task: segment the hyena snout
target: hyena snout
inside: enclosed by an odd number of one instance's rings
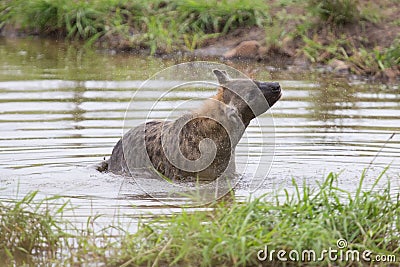
[[[259,87],[262,90],[267,90],[273,92],[280,92],[281,90],[280,84],[277,82],[260,82]]]
[[[269,105],[269,107],[271,107],[280,99],[281,95],[281,87],[279,83],[277,82],[256,82],[257,86],[262,92]]]
[[[279,83],[275,82],[258,82],[258,88],[260,88],[264,93],[264,91],[269,92],[269,91],[273,93],[280,93],[281,91],[281,85]]]

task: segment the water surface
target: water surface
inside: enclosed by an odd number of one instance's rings
[[[107,215],[102,219],[107,222],[121,216],[134,217],[141,215],[179,212],[180,208],[168,206],[148,196],[123,177],[98,172],[91,166],[108,157],[123,131],[125,113],[133,93],[143,81],[164,68],[188,60],[184,59],[175,60],[124,54],[116,54],[87,50],[49,40],[10,40],[0,39],[0,198],[6,200],[22,196],[31,191],[38,190],[42,196],[61,195],[78,205],[70,217],[77,220],[99,213]],[[319,72],[309,73],[295,73],[284,70],[273,70],[263,63],[229,63],[233,67],[245,72],[254,74],[255,79],[280,81],[284,93],[282,98],[272,109],[274,124],[275,157],[267,179],[256,195],[284,188],[292,190],[292,179],[301,184],[316,185],[330,172],[340,172],[339,187],[352,191],[358,186],[362,171],[367,168],[366,185],[371,185],[386,166],[391,165],[381,182],[391,179],[394,192],[400,189],[400,90],[398,85],[388,86],[358,82],[349,82],[344,78],[328,76]],[[249,160],[249,174],[258,163],[250,158],[257,159],[260,146],[271,146],[260,141],[260,129],[270,133],[270,125],[263,124],[270,120],[272,114],[265,114],[259,118],[260,128],[252,123],[247,130],[250,141],[240,144],[237,150],[237,162]],[[200,101],[214,94],[213,88],[202,90],[179,90],[163,103],[162,108],[153,113],[154,117],[163,118],[185,99],[196,98]],[[142,90],[139,105],[155,101],[153,93],[164,85],[162,81],[152,87]],[[235,191],[236,196],[248,196],[246,175]],[[146,119],[147,112],[143,110],[132,119],[138,123]],[[154,187],[161,199],[166,197],[162,188]],[[186,200],[177,198],[169,201],[179,205]]]

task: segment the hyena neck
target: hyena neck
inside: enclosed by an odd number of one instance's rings
[[[232,100],[228,97],[224,96],[224,91],[225,90],[223,87],[219,87],[216,95],[214,95],[211,99],[218,101],[225,105],[229,106],[231,101]],[[251,120],[255,118],[253,114],[250,109],[248,110],[245,111],[247,112],[241,112],[240,117],[245,128],[249,125]],[[204,105],[207,106],[207,105],[208,104]]]
[[[227,146],[228,142],[233,148],[238,143],[244,132],[246,126],[242,123],[240,116],[235,108],[227,105],[222,102],[217,100],[214,98],[210,98],[205,101],[200,108],[196,110],[189,115],[193,118],[189,123],[196,127],[199,135],[210,138],[219,142],[220,142],[221,146]]]

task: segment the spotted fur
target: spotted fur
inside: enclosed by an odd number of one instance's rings
[[[108,171],[118,174],[130,175],[132,170],[138,168],[154,168],[160,173],[172,179],[183,179],[189,177],[194,177],[204,180],[213,180],[223,174],[230,174],[234,172],[234,152],[237,144],[251,120],[264,112],[278,100],[281,94],[279,83],[263,83],[243,79],[231,80],[225,71],[213,70],[220,84],[217,94],[204,102],[200,108],[182,116],[175,121],[165,121],[155,120],[140,125],[128,131],[117,143],[108,162]],[[216,149],[212,162],[205,168],[192,170],[193,164],[213,149],[206,149],[201,153],[201,140],[213,141]],[[259,101],[254,97],[253,93],[261,94],[265,98],[263,104],[255,110],[249,107],[249,103]],[[183,161],[188,165],[177,166],[167,155],[178,156],[180,152],[187,161]]]

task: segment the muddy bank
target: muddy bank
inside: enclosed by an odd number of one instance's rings
[[[400,7],[394,0],[361,0],[356,2],[311,0],[299,1],[229,1],[203,1],[193,2],[185,0],[175,1],[157,1],[149,0],[148,4],[139,3],[135,4],[110,0],[99,3],[80,1],[64,1],[47,3],[43,6],[41,0],[30,0],[23,3],[19,1],[5,1],[0,4],[0,35],[10,38],[21,36],[30,36],[49,37],[72,41],[83,41],[85,46],[94,46],[98,49],[118,53],[124,52],[155,55],[165,57],[176,57],[185,56],[198,59],[216,58],[227,61],[236,60],[260,61],[269,66],[299,70],[319,68],[342,75],[355,75],[359,77],[391,83],[397,83],[400,78]]]
[[[310,59],[303,51],[307,45],[303,43],[301,39],[297,38],[284,40],[280,46],[276,45],[269,45],[266,41],[266,30],[255,27],[239,29],[225,36],[208,40],[205,42],[204,46],[186,54],[199,58],[217,57],[224,60],[252,60],[261,61],[268,65],[298,71],[319,69],[328,72],[333,72],[339,75],[348,76],[356,76],[363,79],[393,83],[399,81],[400,77],[400,69],[399,65],[386,68],[376,69],[370,61],[371,66],[360,64],[349,59],[348,57],[356,54],[356,49],[367,47],[374,53],[374,47],[389,47],[397,38],[400,28],[394,29],[387,26],[381,27],[368,22],[368,25],[343,27],[342,29],[331,29],[323,28],[315,30],[320,33],[317,39],[319,43],[329,44],[333,38],[341,38],[335,36],[345,35],[348,42],[352,43],[354,47],[337,47],[337,49],[343,49],[347,55],[347,60],[343,58],[338,58],[332,53],[327,50],[320,53],[315,60]],[[311,30],[309,35],[315,35]],[[364,33],[365,37],[360,38]],[[366,29],[361,30],[362,26]]]

